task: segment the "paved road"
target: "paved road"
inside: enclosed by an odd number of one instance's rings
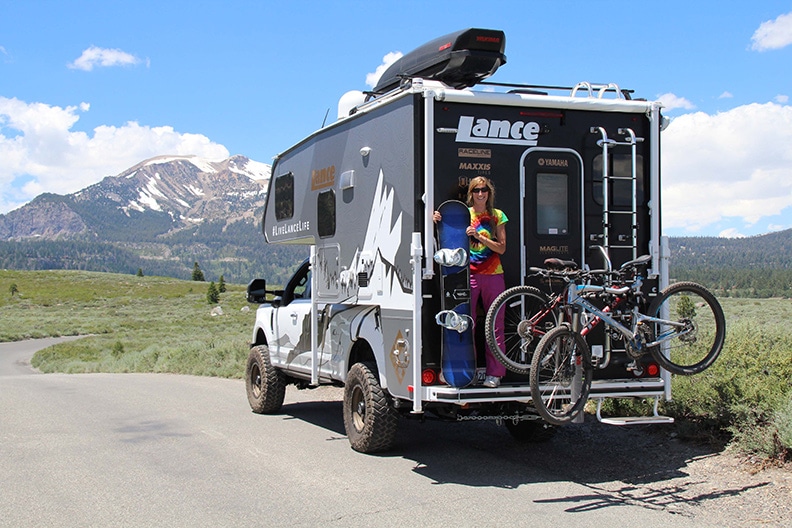
[[[282,415],[258,416],[249,411],[242,380],[151,374],[38,374],[25,363],[36,349],[52,344],[53,339],[17,344],[0,344],[0,526],[232,526],[337,527],[474,526],[708,526],[707,517],[697,513],[703,504],[718,500],[719,493],[692,501],[679,484],[668,481],[682,475],[688,460],[672,453],[622,451],[608,458],[606,468],[588,461],[610,455],[597,439],[596,427],[568,428],[549,444],[522,446],[513,441],[505,429],[491,423],[453,424],[402,420],[396,449],[385,456],[368,456],[351,451],[343,430],[338,388],[298,391],[290,386]],[[662,456],[664,472],[648,474],[640,459]]]

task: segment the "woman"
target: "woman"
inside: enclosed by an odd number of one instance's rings
[[[505,225],[508,220],[504,212],[494,207],[494,187],[489,179],[481,175],[472,179],[468,189],[467,198],[472,224],[465,230],[470,238],[470,261],[471,315],[475,322],[477,305],[480,299],[486,312],[496,297],[506,289],[500,257],[506,250],[506,234]],[[499,387],[501,378],[506,374],[506,369],[493,355],[487,344],[485,351],[486,367],[484,386],[492,388]],[[499,342],[503,339],[503,321],[501,317],[495,324],[496,336]],[[433,217],[436,223],[440,218],[439,212],[435,211]]]

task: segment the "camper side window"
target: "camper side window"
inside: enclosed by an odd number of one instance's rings
[[[294,211],[294,177],[291,172],[276,178],[274,183],[275,203],[275,214],[278,221],[289,219],[293,217]]]
[[[317,199],[318,234],[320,238],[327,238],[335,235],[336,229],[336,206],[335,191],[331,189],[327,191],[319,193]]]

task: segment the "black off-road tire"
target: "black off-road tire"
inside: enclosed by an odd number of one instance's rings
[[[246,390],[249,403],[253,412],[260,414],[273,414],[280,410],[284,402],[286,385],[286,377],[282,371],[272,366],[267,345],[259,345],[251,348],[246,369]]]
[[[344,390],[343,409],[344,426],[350,443],[354,450],[364,453],[372,453],[385,451],[391,448],[395,439],[398,422],[398,414],[389,401],[379,382],[374,364],[370,363],[355,363],[349,371]]]

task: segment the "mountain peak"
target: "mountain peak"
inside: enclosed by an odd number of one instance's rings
[[[244,156],[236,155],[224,160],[210,160],[196,156],[164,155],[145,160],[115,176],[106,177],[102,181],[70,195],[42,195],[53,199],[35,200],[8,215],[0,215],[0,240],[40,237],[45,238],[68,238],[90,234],[101,237],[112,232],[125,238],[119,231],[120,224],[144,223],[159,235],[175,231],[208,221],[221,220],[227,225],[239,220],[255,218],[256,211],[262,207],[271,169],[269,165],[251,160]],[[57,201],[59,206],[42,206]],[[55,229],[49,222],[57,220]]]

